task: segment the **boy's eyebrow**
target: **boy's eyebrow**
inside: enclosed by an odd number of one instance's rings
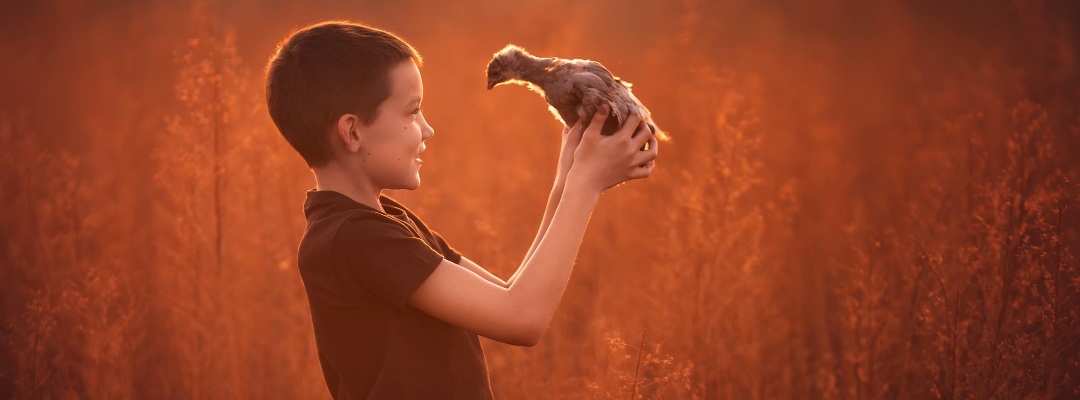
[[[411,105],[419,102],[422,100],[421,97],[417,96],[415,97],[414,97],[406,104]]]

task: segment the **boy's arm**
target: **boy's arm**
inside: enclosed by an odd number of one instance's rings
[[[509,344],[531,346],[538,342],[565,288],[589,218],[599,198],[599,191],[583,188],[565,190],[559,208],[555,211],[545,237],[537,247],[532,257],[519,271],[515,282],[509,287],[504,287],[486,280],[472,271],[444,259],[410,297],[409,304],[425,313],[483,336]]]
[[[546,234],[549,225],[561,198],[565,186],[566,178],[572,166],[574,153],[581,139],[582,131],[580,118],[573,127],[564,127],[562,134],[562,140],[561,149],[555,181],[551,191],[549,197],[540,227],[523,261],[512,275],[506,282],[507,287],[513,284],[522,268],[531,258],[536,248]]]
[[[561,173],[555,176],[555,185],[551,190],[551,194],[548,198],[548,209],[544,210],[540,228],[537,232],[537,236],[529,247],[529,251],[525,254],[525,258],[508,280],[503,280],[483,267],[482,267],[463,255],[461,257],[461,266],[472,271],[477,275],[485,279],[489,282],[508,288],[513,284],[519,274],[532,257],[532,253],[536,252],[538,245],[548,230],[548,226],[551,225],[551,219],[558,207],[558,201],[563,195],[563,187],[566,183],[566,175]]]
[[[485,269],[463,255],[462,256],[459,263],[459,265],[469,270],[488,281],[505,288],[509,287],[508,283]]]
[[[545,233],[530,257],[519,270],[513,283],[507,288],[489,281],[459,265],[444,259],[412,294],[408,304],[436,318],[483,336],[506,343],[527,346],[535,345],[545,332],[566,287],[590,217],[603,191],[623,181],[647,177],[652,171],[652,161],[656,156],[656,142],[648,128],[635,116],[617,134],[602,138],[599,132],[606,114],[597,114],[586,133],[588,144],[584,140],[575,154],[575,172],[568,173],[558,205],[551,217]],[[651,144],[650,150],[638,152],[646,140]],[[636,126],[640,136],[632,138],[631,133]],[[649,162],[647,169],[637,167]]]
[[[565,174],[560,171],[556,178],[556,181],[550,193],[547,205],[540,228],[523,261],[512,275],[506,282],[506,287],[510,287],[517,278],[518,275],[534,254],[536,248],[545,236],[552,218],[557,208],[565,186]]]
[[[463,256],[461,260],[460,265],[470,270],[491,282],[504,287],[510,287],[516,279],[520,271],[531,258],[537,246],[541,241],[546,233],[552,217],[557,208],[564,189],[566,177],[572,165],[573,154],[581,137],[581,121],[579,120],[573,128],[567,127],[563,129],[563,136],[559,161],[554,184],[550,192],[549,197],[540,227],[524,259],[509,279],[505,281]]]
[[[556,181],[550,195],[540,228],[523,261],[509,279],[505,281],[485,269],[463,255],[461,258],[459,265],[473,272],[488,281],[505,288],[509,288],[517,278],[524,265],[528,263],[534,253],[536,248],[545,235],[551,220],[558,205],[562,194],[565,183],[565,173],[560,170],[556,177]]]

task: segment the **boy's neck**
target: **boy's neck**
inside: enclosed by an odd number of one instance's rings
[[[381,193],[381,189],[375,188],[372,184],[359,181],[355,179],[350,179],[338,169],[330,167],[313,169],[316,181],[316,190],[321,191],[332,191],[340,193],[359,203],[367,205],[380,211],[385,212],[379,200]]]

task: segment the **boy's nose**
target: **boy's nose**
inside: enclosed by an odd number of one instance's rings
[[[434,135],[434,129],[431,125],[426,123],[426,121],[424,122],[425,129],[422,130],[422,136],[425,141],[427,139]]]

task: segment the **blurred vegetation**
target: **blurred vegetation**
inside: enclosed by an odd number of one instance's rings
[[[511,41],[538,55],[595,59],[629,82],[674,140],[663,145],[654,176],[607,191],[592,219],[570,286],[542,343],[529,349],[483,340],[495,396],[508,399],[603,398],[1074,398],[1080,395],[1080,271],[1078,267],[1080,116],[1080,5],[1063,1],[883,4],[857,1],[503,2],[484,0],[431,4],[261,2],[47,1],[7,6],[0,18],[0,46],[8,56],[0,66],[0,196],[7,207],[0,218],[0,398],[329,398],[318,363],[295,251],[304,229],[303,193],[315,180],[276,131],[265,110],[262,73],[273,46],[295,28],[326,19],[352,19],[399,33],[424,55],[425,114],[437,133],[428,143],[420,190],[390,191],[470,258],[505,278],[520,263],[537,228],[554,174],[560,128],[536,94],[514,86],[485,91],[483,69],[492,53]]]

